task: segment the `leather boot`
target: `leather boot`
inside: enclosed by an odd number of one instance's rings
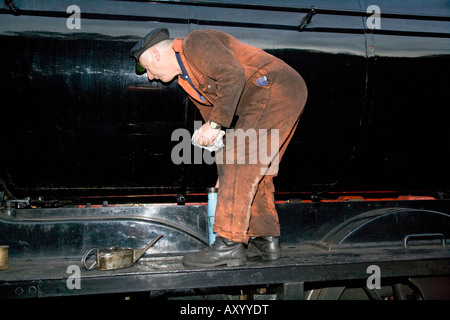
[[[261,237],[257,237],[249,241],[248,248],[246,252],[247,257],[251,258],[256,257],[260,257],[264,260],[275,260],[280,258],[281,254],[280,237],[265,236]]]
[[[185,254],[182,261],[183,265],[191,267],[210,267],[222,265],[233,266],[240,266],[246,264],[246,258],[243,243],[230,240],[217,236],[215,242],[210,246],[200,251],[192,252]]]

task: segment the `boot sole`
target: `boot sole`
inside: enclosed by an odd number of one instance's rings
[[[194,263],[185,263],[183,260],[182,264],[185,266],[190,267],[203,267],[201,268],[214,267],[224,265],[226,265],[230,267],[234,267],[241,266],[246,264],[246,260],[242,259],[232,259],[234,260],[229,260],[212,263],[208,264]]]
[[[281,252],[277,252],[267,253],[262,251],[255,247],[254,246],[251,250],[247,250],[246,253],[247,258],[260,258],[265,261],[276,260],[280,258],[281,258]]]
[[[260,258],[265,261],[269,261],[276,260],[281,258],[281,253],[269,253],[271,254],[248,255],[246,256],[250,259],[256,259]]]

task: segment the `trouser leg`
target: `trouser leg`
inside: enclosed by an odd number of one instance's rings
[[[280,228],[278,214],[275,207],[275,201],[274,196],[275,188],[273,182],[273,177],[277,175],[277,172],[274,172],[274,175],[264,175],[259,185],[254,198],[251,209],[251,214],[248,233],[251,236],[280,236]],[[299,118],[285,140],[279,142],[282,142],[278,156],[277,161],[280,161],[295,131],[298,124]]]
[[[250,236],[280,236],[280,229],[278,215],[275,206],[273,177],[266,175],[261,179],[253,201],[251,207],[251,214],[249,223],[248,234]]]
[[[259,173],[259,167],[255,165],[250,165],[224,164],[219,166],[219,176],[220,186],[218,192],[218,199],[216,209],[214,228],[214,232],[227,239],[244,243],[248,242],[249,237],[247,233],[249,220],[251,212],[251,205],[261,177]]]
[[[277,212],[275,207],[273,177],[277,174],[280,161],[289,142],[292,137],[298,122],[298,120],[293,124],[286,123],[271,129],[275,134],[269,134],[267,138],[257,134],[257,142],[249,140],[246,146],[252,152],[246,153],[243,160],[237,155],[227,161],[226,154],[223,159],[224,163],[218,164],[218,171],[220,184],[215,217],[214,231],[225,238],[246,243],[250,236],[280,236],[280,231]],[[250,147],[251,144],[260,146],[261,138],[263,147],[257,149],[257,153],[261,153],[265,155],[270,155],[271,162],[261,162],[258,157],[257,163],[251,164],[252,153],[256,151]],[[272,149],[273,140],[277,138],[276,149]],[[238,154],[238,143],[233,150],[234,154]],[[228,136],[227,143],[233,137]]]
[[[217,165],[220,184],[215,217],[214,231],[224,238],[235,241],[247,243],[251,236],[278,236],[280,232],[273,194],[274,190],[272,176],[277,174],[280,160],[295,130],[306,100],[306,87],[300,77],[286,77],[286,73],[280,70],[267,76],[274,81],[275,85],[269,90],[262,88],[251,96],[242,98],[240,103],[245,104],[235,128],[244,130],[236,135],[256,132],[257,142],[261,141],[261,131],[269,134],[265,141],[273,143],[272,133],[276,133],[277,140],[277,152],[270,163],[260,161],[259,155],[272,155],[272,144],[266,144],[267,150],[261,151],[259,143],[256,148],[254,142],[245,140],[246,151],[243,162],[238,163],[242,158],[239,149],[239,143],[235,144],[232,150],[228,149],[231,137],[227,134],[225,150],[217,155],[222,159],[223,163]],[[290,90],[296,80],[298,84],[297,91]],[[253,164],[252,160],[256,155],[257,161]]]

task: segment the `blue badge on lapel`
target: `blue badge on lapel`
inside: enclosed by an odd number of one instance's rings
[[[256,80],[256,84],[259,86],[267,86],[269,85],[269,81],[267,77],[266,76],[262,76],[264,77],[261,77]]]

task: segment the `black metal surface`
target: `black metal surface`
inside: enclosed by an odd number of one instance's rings
[[[190,269],[182,266],[180,257],[142,259],[131,268],[119,270],[101,271],[96,270],[90,271],[81,269],[80,289],[68,289],[67,282],[72,274],[68,269],[70,265],[81,266],[79,259],[65,258],[44,260],[40,259],[11,259],[9,269],[2,272],[0,283],[0,298],[24,298],[81,295],[195,288],[204,288],[234,286],[262,285],[288,283],[303,283],[313,281],[327,281],[365,279],[369,276],[367,269],[371,264],[375,264],[381,268],[384,278],[413,276],[445,275],[449,274],[450,250],[441,248],[429,247],[414,248],[406,251],[402,248],[386,248],[358,251],[348,249],[340,252],[318,251],[316,247],[301,245],[282,248],[286,255],[279,260],[272,262],[251,261],[242,267],[221,267],[202,269]]]
[[[81,11],[81,29],[68,28],[67,2],[31,1],[8,1],[0,10],[0,39],[3,48],[0,69],[1,122],[2,150],[0,158],[0,200],[7,196],[0,214],[0,243],[10,245],[10,269],[0,272],[0,297],[37,297],[224,286],[284,283],[284,295],[294,298],[306,282],[367,278],[367,266],[374,262],[384,270],[383,277],[448,275],[450,255],[445,239],[450,238],[449,209],[448,200],[406,201],[319,202],[345,191],[402,191],[406,193],[433,194],[445,199],[450,188],[448,118],[447,114],[450,44],[450,9],[448,3],[412,1],[406,6],[387,1],[376,1],[382,12],[381,29],[367,28],[369,1],[283,1],[275,6],[272,2],[212,1],[77,1]],[[128,51],[138,39],[157,26],[168,27],[173,37],[183,37],[192,30],[209,28],[226,31],[241,40],[264,49],[282,59],[301,73],[308,85],[309,99],[298,129],[284,157],[275,183],[280,196],[289,202],[278,204],[285,257],[272,263],[250,262],[243,268],[188,269],[181,266],[179,254],[203,248],[207,242],[205,203],[191,204],[205,199],[204,189],[215,184],[215,166],[203,164],[173,164],[171,150],[179,141],[171,141],[171,133],[179,127],[193,131],[193,122],[201,117],[175,82],[168,84],[148,81],[145,75],[136,75]],[[141,248],[158,234],[165,235],[138,264],[129,269],[105,273],[82,270],[82,292],[67,289],[68,266],[77,264],[85,250],[110,246]],[[417,234],[442,234],[438,241],[416,242]],[[318,202],[296,203],[293,192]]]
[[[154,205],[39,209],[23,209],[10,208],[1,212],[0,219],[0,243],[8,243],[10,247],[9,269],[0,273],[0,298],[20,298],[62,296],[161,290],[171,290],[295,283],[284,290],[287,298],[293,298],[289,293],[303,283],[367,278],[367,267],[374,263],[383,270],[383,277],[445,276],[449,274],[450,250],[446,239],[450,238],[450,216],[445,213],[448,208],[448,200],[429,200],[425,201],[373,201],[351,202],[277,203],[282,233],[283,258],[272,262],[250,261],[243,267],[230,268],[222,267],[204,269],[186,268],[181,263],[181,256],[185,251],[201,249],[207,245],[206,205]],[[80,259],[85,251],[95,247],[101,249],[108,246],[117,246],[123,248],[142,248],[157,234],[165,235],[138,263],[127,269],[104,271],[82,269]],[[431,233],[443,233],[444,245],[442,239],[418,242],[410,240],[406,249],[401,241],[412,234],[425,231]],[[66,283],[73,272],[74,266],[80,268],[81,289],[71,289]]]
[[[335,227],[324,237],[320,241],[329,245],[338,245],[350,243],[354,243],[387,242],[392,241],[397,242],[404,241],[406,247],[407,238],[413,235],[418,236],[419,234],[426,235],[430,235],[432,229],[435,235],[442,235],[445,245],[445,237],[450,236],[450,215],[435,211],[411,208],[385,208],[366,212],[356,216]]]
[[[283,203],[277,204],[277,210],[279,214],[282,235],[284,243],[299,243],[323,241],[331,246],[348,243],[393,242],[400,243],[407,234],[426,233],[442,233],[449,239],[450,233],[449,204],[447,200],[431,200],[419,201],[414,201],[351,201],[304,203]]]
[[[80,29],[69,29],[66,24],[71,17],[66,4],[36,0],[16,3],[16,15],[5,5],[0,11],[1,26],[0,36],[4,49],[0,72],[2,104],[2,151],[0,177],[4,186],[16,197],[72,198],[87,195],[155,194],[195,192],[215,183],[215,165],[174,165],[170,157],[172,149],[179,141],[171,141],[171,133],[177,128],[193,129],[192,122],[200,117],[176,83],[165,85],[135,74],[133,63],[128,57],[129,48],[152,28],[158,26],[168,27],[173,37],[182,37],[192,30],[210,28],[227,31],[241,40],[260,47],[281,58],[300,72],[308,83],[309,99],[299,127],[282,163],[276,185],[278,190],[287,191],[372,190],[447,191],[450,174],[446,167],[450,157],[444,146],[450,142],[446,131],[449,124],[445,106],[448,100],[447,79],[449,68],[449,6],[443,3],[423,4],[417,0],[406,7],[385,1],[379,3],[382,13],[382,29],[369,29],[366,23],[370,16],[366,11],[370,3],[355,1],[337,3],[330,1],[291,1],[275,6],[270,2],[210,1],[116,1],[76,2],[81,11]],[[311,17],[299,32],[302,20]]]
[[[159,205],[121,205],[106,207],[73,207],[46,209],[15,209],[3,210],[0,214],[0,243],[7,243],[10,247],[10,255],[24,258],[82,256],[87,249],[114,246],[122,248],[141,248],[160,233],[165,236],[147,253],[165,256],[200,249],[207,245],[207,205],[179,205],[161,204]],[[449,240],[450,236],[450,218],[447,200],[430,200],[426,201],[375,201],[353,202],[303,203],[277,203],[277,210],[279,214],[283,243],[288,246],[318,241],[327,247],[336,247],[344,244],[393,243],[401,247],[405,236],[422,233],[439,233]]]
[[[206,206],[140,205],[142,206],[126,206],[91,208],[27,209],[12,210],[7,213],[0,214],[0,243],[10,243],[10,255],[24,258],[31,257],[41,257],[48,258],[53,257],[82,256],[84,252],[92,248],[102,249],[106,247],[115,246],[122,248],[141,248],[146,246],[150,240],[161,234],[165,236],[156,245],[148,250],[148,254],[157,254],[168,255],[180,253],[190,250],[198,250],[207,245]]]

